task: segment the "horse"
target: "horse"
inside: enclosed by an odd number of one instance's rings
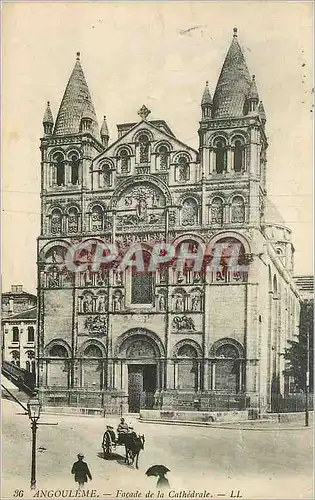
[[[125,459],[125,463],[129,465],[133,465],[136,458],[135,466],[138,470],[139,452],[144,449],[145,438],[144,435],[136,436],[134,433],[130,434],[123,434],[123,443],[125,446],[126,455]]]

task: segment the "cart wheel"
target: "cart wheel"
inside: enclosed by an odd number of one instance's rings
[[[110,443],[104,446],[103,447],[104,458],[107,459],[109,459],[112,453],[112,444]]]

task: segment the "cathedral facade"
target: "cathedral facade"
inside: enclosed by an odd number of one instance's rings
[[[201,101],[201,117],[199,129],[199,149],[195,150],[179,140],[164,120],[149,120],[150,111],[144,104],[138,112],[138,120],[117,125],[118,139],[111,143],[105,117],[100,129],[78,54],[55,121],[48,103],[43,121],[44,135],[41,141],[41,233],[38,239],[38,384],[43,404],[104,408],[106,412],[128,411],[137,413],[140,408],[212,410],[258,408],[262,411],[271,410],[273,394],[285,394],[288,383],[283,377],[284,361],[281,355],[288,339],[297,333],[299,313],[299,295],[292,276],[294,249],[291,242],[291,233],[268,200],[266,189],[267,159],[266,115],[258,94],[255,77],[250,75],[235,29],[212,99],[207,81]],[[110,260],[105,246],[116,248],[121,260]],[[142,269],[135,266],[135,247],[141,253]],[[166,259],[168,250],[161,251],[162,246],[173,249],[172,258]],[[203,254],[202,267],[195,265],[201,250]],[[127,254],[130,266],[120,266]]]

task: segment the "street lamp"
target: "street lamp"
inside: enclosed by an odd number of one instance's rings
[[[31,421],[32,435],[32,451],[31,474],[31,489],[36,489],[36,441],[37,421],[39,420],[41,408],[41,404],[38,397],[37,393],[34,393],[29,400],[27,404],[28,414]]]

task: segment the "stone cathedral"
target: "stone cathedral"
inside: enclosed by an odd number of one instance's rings
[[[150,120],[150,109],[140,103],[134,121],[117,125],[118,138],[111,142],[105,117],[100,129],[78,53],[55,120],[48,102],[43,121],[44,132],[41,142],[41,231],[38,242],[38,387],[44,405],[102,408],[108,413],[121,411],[138,412],[141,408],[179,410],[235,410],[253,407],[265,412],[272,409],[273,395],[285,394],[290,381],[283,377],[284,361],[281,355],[288,340],[296,334],[299,317],[299,294],[292,277],[294,248],[291,242],[291,233],[267,197],[266,187],[267,159],[266,114],[258,93],[255,76],[251,76],[235,30],[213,96],[207,81],[201,100],[198,151],[181,142],[163,119]],[[184,242],[190,253],[206,244],[222,244],[220,248],[239,248],[238,261],[247,271],[242,273],[230,266],[224,252],[217,268],[211,267],[211,255],[199,272],[190,259],[179,271],[172,260],[149,273],[148,264],[155,242],[169,242],[177,250]],[[122,256],[135,244],[140,246],[145,266],[137,273],[131,265],[122,272],[118,265],[93,267],[91,257],[99,242],[114,243]],[[84,252],[85,266],[68,267],[66,258],[70,248],[88,241]]]

